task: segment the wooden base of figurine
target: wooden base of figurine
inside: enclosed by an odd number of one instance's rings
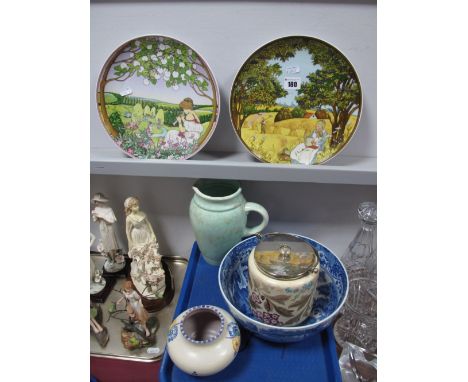
[[[135,289],[141,298],[143,305],[148,312],[155,312],[159,311],[165,307],[170,304],[174,296],[174,281],[172,273],[164,258],[163,258],[161,262],[165,273],[165,291],[162,298],[158,298],[152,299],[145,297],[135,288]]]
[[[129,350],[133,350],[154,345],[156,342],[156,333],[159,327],[159,323],[156,317],[150,317],[146,324],[150,332],[150,336],[146,336],[144,328],[138,323],[128,323],[122,328],[121,335],[121,340],[124,347]]]
[[[104,303],[111,292],[117,280],[113,277],[102,277],[105,279],[106,283],[103,289],[99,292],[94,294],[90,294],[90,300],[94,303]]]
[[[127,255],[123,255],[125,260],[125,264],[124,268],[116,272],[111,273],[106,271],[104,266],[103,265],[102,272],[103,270],[103,275],[106,279],[109,278],[118,278],[125,277],[123,278],[129,277],[132,259],[130,259]]]

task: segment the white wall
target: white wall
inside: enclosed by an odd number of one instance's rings
[[[113,147],[113,143],[102,126],[97,111],[95,99],[95,88],[100,71],[105,61],[112,52],[125,41],[141,35],[158,34],[176,37],[193,48],[204,57],[211,67],[220,86],[221,102],[221,115],[216,131],[204,150],[213,151],[245,151],[234,132],[230,121],[228,107],[231,85],[238,70],[249,55],[262,45],[274,39],[289,35],[310,35],[329,42],[341,50],[353,64],[361,80],[364,101],[362,117],[358,130],[348,146],[342,151],[342,155],[367,156],[376,156],[376,2],[371,0],[343,1],[325,1],[306,2],[290,1],[195,1],[93,2],[91,6],[91,147]]]
[[[372,186],[355,186],[349,185],[243,181],[241,184],[245,198],[249,201],[262,204],[269,211],[270,223],[264,232],[282,231],[303,234],[316,239],[326,245],[338,255],[342,254],[360,226],[357,211],[358,204],[362,201],[376,201],[376,188]],[[126,249],[125,222],[123,203],[127,196],[137,196],[141,202],[141,209],[147,213],[160,243],[162,254],[188,257],[194,238],[188,216],[189,204],[193,194],[192,187],[194,180],[189,179],[91,175],[90,199],[95,192],[103,192],[111,201],[111,205],[117,217],[121,243]],[[250,213],[249,226],[259,224],[260,218],[254,213]],[[90,219],[91,231],[99,238],[99,227]]]

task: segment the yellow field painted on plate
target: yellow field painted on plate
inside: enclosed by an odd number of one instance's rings
[[[304,142],[304,138],[310,135],[315,128],[318,121],[317,119],[294,118],[277,122],[274,122],[276,112],[265,112],[249,115],[245,120],[241,129],[241,138],[243,141],[255,155],[270,163],[290,163],[290,159],[284,154],[291,151],[299,144]],[[316,156],[319,163],[328,158],[341,149],[343,145],[340,145],[332,150],[329,146],[329,139],[323,148],[325,149]],[[356,125],[356,116],[351,116],[345,130],[344,143],[347,142]],[[325,124],[325,129],[331,137],[332,127],[330,120],[324,120]],[[262,121],[265,120],[262,132]],[[312,109],[307,112],[314,112]]]

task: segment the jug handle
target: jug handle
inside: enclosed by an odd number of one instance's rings
[[[248,202],[245,205],[244,210],[248,213],[252,211],[259,213],[262,217],[262,222],[258,225],[254,227],[250,228],[246,227],[244,230],[244,236],[248,236],[261,232],[267,225],[269,221],[269,216],[267,210],[262,206],[256,203]]]

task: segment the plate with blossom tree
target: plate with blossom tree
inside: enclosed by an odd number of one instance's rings
[[[97,95],[98,110],[105,129],[115,144],[129,156],[142,159],[165,159],[174,160],[190,158],[203,148],[213,133],[219,116],[219,90],[213,74],[205,60],[194,50],[182,42],[172,38],[158,35],[138,37],[127,42],[114,51],[104,65],[98,80]]]

